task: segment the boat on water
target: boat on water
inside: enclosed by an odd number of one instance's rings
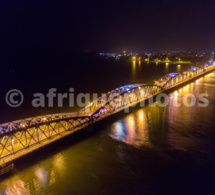
[[[6,163],[8,164],[4,164],[0,165],[0,176],[5,174],[9,172],[14,169],[14,163]]]

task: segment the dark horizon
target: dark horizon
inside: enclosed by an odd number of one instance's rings
[[[38,53],[39,56],[48,52],[52,53],[77,51],[90,52],[129,51],[139,52],[140,51],[173,51],[215,51],[215,31],[214,22],[215,18],[214,14],[215,3],[211,0],[183,1],[155,0],[133,1],[129,0],[125,1],[72,1],[64,0],[60,2],[55,2],[47,1],[43,2],[31,1],[24,1],[18,2],[13,0],[11,1],[1,1],[1,17],[0,21],[1,25],[1,52],[3,57],[10,58],[27,53]]]

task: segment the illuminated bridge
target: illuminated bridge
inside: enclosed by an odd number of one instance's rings
[[[162,92],[175,87],[183,83],[207,73],[215,69],[215,63],[200,68],[198,67],[192,67],[181,74],[179,73],[169,73],[155,82],[155,85],[139,84],[128,85],[117,88],[100,97],[89,104],[76,113],[65,113],[41,116],[23,119],[3,124],[0,125],[0,164],[12,161],[18,158],[42,147],[63,137],[90,125],[102,119],[122,110],[135,105],[157,95]]]

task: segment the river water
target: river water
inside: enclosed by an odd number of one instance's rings
[[[21,161],[12,174],[0,181],[0,193],[12,194],[16,195],[23,194],[125,194],[214,194],[215,168],[214,169],[215,155],[215,148],[214,144],[215,136],[215,124],[214,120],[215,112],[215,72],[213,72],[169,94],[170,101],[168,106],[164,107],[157,106],[156,102],[143,108],[139,108],[127,114],[123,114],[100,126],[95,126],[97,131],[91,133],[83,139],[77,141],[71,140],[71,144],[67,144],[64,148],[56,148],[53,143],[53,150],[46,154],[42,152],[40,156]],[[133,83],[150,83],[169,72],[181,72],[187,69],[191,65],[155,64],[146,64],[139,62],[113,62],[104,62],[106,71],[102,72],[95,69],[82,76],[87,85],[92,86],[91,92],[104,92],[123,85]],[[192,107],[186,107],[182,102],[183,96],[187,93],[193,93],[197,98],[197,103]],[[205,108],[199,107],[198,103],[200,103],[198,97],[200,93],[208,93],[209,106]],[[183,104],[181,107],[174,107],[173,102],[176,97],[178,102]],[[82,90],[86,89],[83,81],[80,83]],[[76,82],[73,86],[78,85]],[[101,69],[98,65],[97,69]]]

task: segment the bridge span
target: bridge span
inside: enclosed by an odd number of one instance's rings
[[[28,118],[6,123],[0,125],[0,164],[12,161],[21,157],[61,138],[79,130],[122,110],[135,105],[170,89],[196,78],[215,70],[215,63],[202,67],[192,67],[181,74],[179,73],[169,73],[155,82],[155,85],[139,84],[135,84],[123,86],[109,92],[90,103],[86,106],[76,113],[64,113],[49,115]]]

